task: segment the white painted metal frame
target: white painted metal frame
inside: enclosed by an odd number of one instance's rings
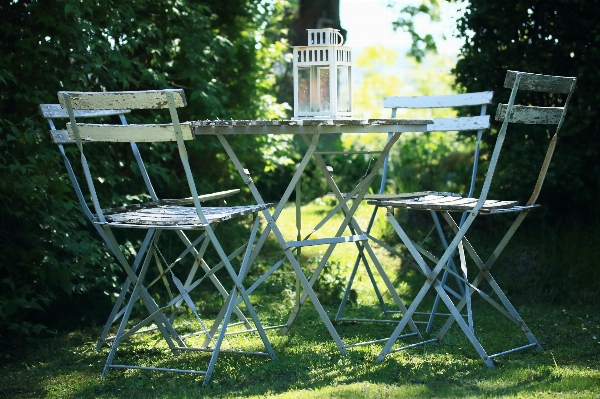
[[[410,120],[395,119],[391,120],[323,120],[319,121],[303,120],[295,121],[212,121],[198,122],[195,129],[196,135],[216,135],[242,178],[249,188],[258,204],[265,203],[255,185],[248,170],[244,168],[226,138],[227,134],[300,134],[308,147],[278,205],[272,215],[268,209],[261,210],[268,224],[260,237],[250,257],[250,263],[254,260],[271,231],[285,253],[285,258],[275,263],[248,291],[252,292],[259,284],[282,265],[285,260],[289,261],[303,289],[304,290],[286,324],[278,327],[283,327],[282,333],[286,333],[289,329],[307,298],[311,300],[325,326],[341,353],[347,353],[347,348],[381,341],[376,341],[346,345],[341,338],[312,288],[337,244],[351,242],[363,242],[368,253],[376,267],[381,273],[388,288],[393,288],[360,227],[353,216],[360,201],[354,201],[352,206],[348,208],[348,201],[354,196],[363,197],[382,164],[385,157],[402,132],[413,131],[425,131],[430,120]],[[320,169],[339,202],[330,212],[312,231],[315,232],[340,210],[344,212],[345,217],[334,237],[319,239],[309,239],[312,233],[302,239],[299,235],[297,241],[286,241],[276,223],[276,222],[295,188],[309,161],[314,157]],[[337,187],[322,158],[316,151],[317,145],[321,136],[326,134],[345,133],[391,132],[392,136],[383,149],[382,156],[372,168],[372,172],[361,181],[350,194],[344,198]],[[304,273],[296,257],[302,247],[313,245],[329,245],[319,265],[309,280]],[[397,293],[394,298],[399,308],[406,309]],[[420,335],[415,325],[409,323],[412,332],[406,335]],[[353,235],[343,236],[344,230],[348,227]]]
[[[480,115],[451,118],[435,118],[433,124],[428,125],[427,131],[431,132],[466,131],[477,131],[475,151],[469,191],[468,196],[472,197],[475,187],[475,181],[479,158],[480,144],[483,130],[488,129],[490,125],[490,116],[486,115],[487,105],[492,103],[493,91],[435,96],[394,96],[386,97],[383,107],[392,109],[392,118],[396,117],[398,109],[421,109],[467,107],[480,106]],[[343,312],[350,294],[359,267],[362,261],[372,286],[384,315],[389,315],[402,312],[402,310],[390,310],[385,303],[381,292],[375,280],[367,259],[363,257],[363,251],[359,246],[359,252],[353,268],[335,319],[337,321],[348,321],[353,322],[362,321],[386,323],[396,323],[394,319],[362,319],[343,317]],[[387,179],[388,155],[384,163],[381,182],[378,194],[366,196],[365,199],[397,199],[417,197],[425,195],[439,194],[431,191],[394,194],[384,194]],[[425,332],[430,332],[436,315],[449,315],[437,313],[440,296],[436,296],[431,312],[417,312],[416,315],[423,316],[429,316],[427,321],[414,321],[420,323],[426,324]],[[369,239],[403,259],[403,256],[380,240],[370,234],[379,208],[375,207],[366,230]],[[442,245],[446,248],[448,244],[435,211],[430,211],[433,221]],[[442,280],[443,286],[456,297],[460,297],[464,292],[463,284],[457,278],[458,293],[446,285],[447,273],[445,270]],[[449,261],[452,271],[456,270],[452,256]]]
[[[100,235],[113,254],[116,254],[108,238],[97,224],[94,224],[93,215],[86,202],[72,166],[63,146],[77,144],[67,130],[57,130],[54,123],[54,119],[68,119],[69,115],[66,109],[62,108],[60,104],[40,104],[39,108],[42,115],[49,122],[51,139],[58,145],[60,151],[71,182],[85,215]],[[163,269],[161,264],[157,257],[157,265],[160,269],[160,275],[147,285],[148,289],[161,279],[170,294],[171,290],[166,276],[170,269],[186,255],[191,253],[194,257],[194,264],[184,284],[186,290],[191,284],[200,266],[206,273],[211,270],[202,257],[209,245],[204,234],[192,243],[183,231],[176,231],[178,235],[186,247],[185,251],[177,257],[176,261]],[[131,141],[131,148],[151,199],[153,203],[123,207],[119,209],[113,208],[114,212],[132,210],[136,208],[143,209],[144,205],[155,206],[160,204],[181,205],[188,205],[192,203],[192,198],[172,200],[162,200],[157,197],[136,143]],[[97,350],[101,349],[104,343],[112,341],[115,337],[108,335],[113,324],[121,318],[126,308],[122,306],[132,282],[127,278],[123,284],[112,310],[98,339]],[[76,118],[97,118],[111,116],[118,116],[123,126],[128,124],[124,116],[132,111],[128,110],[110,109],[108,110],[74,110]],[[235,189],[200,196],[201,201],[215,200],[220,199],[239,193],[240,189]],[[224,298],[228,297],[229,293],[213,273],[209,278]],[[236,307],[234,311],[247,329],[253,328],[240,309]],[[181,300],[174,305],[173,310],[169,319],[172,323],[178,310],[185,301]],[[244,245],[233,253],[230,258],[238,256],[245,247]],[[158,328],[147,328],[137,333],[154,331]],[[123,141],[122,137],[113,137],[111,141]],[[140,264],[133,264],[131,269],[135,272]],[[198,251],[196,248],[202,241],[202,245]],[[217,267],[223,267],[222,261]]]
[[[493,358],[529,348],[543,349],[490,273],[491,268],[529,211],[538,206],[536,202],[552,157],[560,128],[565,118],[567,106],[576,85],[576,78],[532,74],[522,72],[508,71],[504,86],[512,89],[508,103],[499,107],[495,119],[503,122],[492,154],[483,187],[479,198],[458,199],[446,196],[428,197],[396,201],[370,201],[374,205],[387,208],[387,218],[414,258],[423,274],[428,278],[378,356],[377,361],[383,361],[387,354],[425,343],[442,340],[454,321],[458,324],[484,362],[489,368],[494,367]],[[515,201],[496,201],[487,199],[488,193],[506,134],[509,123],[543,124],[557,124],[556,132],[551,141],[531,197],[524,206],[515,205]],[[503,351],[489,356],[474,333],[472,312],[470,298],[475,291],[486,301],[515,324],[527,339],[528,344]],[[441,257],[437,258],[414,244],[401,227],[393,215],[393,208],[404,208],[424,210],[439,210],[454,232],[455,236]],[[424,295],[433,287],[452,314],[435,339],[394,349],[392,348],[424,297]],[[490,257],[487,262],[483,262],[465,236],[478,215],[518,213],[517,217]],[[468,286],[465,296],[456,304],[452,301],[438,277],[443,269],[449,270],[446,263],[456,249],[460,253],[461,268],[466,276],[466,262],[465,249],[480,271],[472,283],[457,274]],[[567,95],[563,107],[542,108],[533,106],[515,106],[515,100],[518,90],[529,90]],[[499,303],[479,289],[478,285],[484,280],[488,282],[494,294],[498,295]],[[467,216],[462,226],[457,225],[449,212],[467,212]],[[468,309],[468,323],[461,317],[460,312],[466,305]],[[434,263],[431,268],[426,262],[425,257]]]
[[[237,308],[238,299],[244,302],[257,331],[267,352],[228,351],[224,352],[265,355],[275,359],[275,355],[242,283],[249,269],[249,256],[260,222],[256,216],[238,273],[232,266],[231,259],[234,255],[227,256],[214,233],[214,224],[245,214],[255,214],[271,204],[231,207],[203,207],[191,171],[185,146],[184,139],[191,139],[191,125],[179,123],[176,107],[185,106],[185,98],[182,90],[157,90],[142,92],[101,92],[97,93],[59,92],[59,100],[68,113],[70,121],[67,125],[69,137],[76,142],[93,204],[92,223],[103,231],[102,237],[106,240],[126,274],[130,283],[134,286],[122,314],[120,323],[105,364],[103,376],[107,374],[110,368],[129,368],[204,374],[204,385],[210,380],[224,339],[231,315]],[[191,196],[185,200],[156,200],[152,207],[133,206],[107,210],[101,208],[84,151],[84,142],[101,142],[130,141],[134,139],[147,142],[164,141],[176,141]],[[221,260],[221,264],[205,270],[204,276],[192,282],[193,272],[189,275],[185,286],[175,275],[170,264],[167,270],[180,293],[161,308],[148,291],[149,285],[144,284],[144,278],[152,259],[158,259],[161,255],[158,246],[159,237],[164,230],[173,230],[189,245],[182,256],[189,252],[194,254],[199,264],[203,266],[202,256],[207,245],[212,244]],[[172,352],[177,355],[182,351],[204,351],[212,353],[207,370],[174,369],[114,364],[117,349],[121,343],[151,323],[155,324]],[[222,323],[217,322],[209,332],[204,325],[188,293],[205,279],[214,277],[214,273],[223,267],[227,270],[234,284],[225,301]],[[169,109],[172,124],[166,125],[149,125],[90,125],[77,122],[77,110],[115,109],[116,108],[141,109]],[[183,301],[192,310],[207,337],[203,347],[188,347],[164,314],[169,309]],[[131,228],[147,230],[146,237],[132,265],[128,263],[112,232],[114,228]],[[145,319],[126,331],[133,306],[140,299],[149,314]],[[186,230],[201,230],[205,232],[192,244],[182,232]],[[221,325],[216,342],[213,338]],[[202,246],[199,252],[195,247],[201,242]],[[146,130],[150,131],[148,135],[142,134]],[[112,324],[112,316],[107,324]]]

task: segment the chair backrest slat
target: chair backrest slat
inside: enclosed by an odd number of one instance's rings
[[[453,118],[438,118],[434,119],[434,123],[432,125],[428,125],[428,131],[472,131],[486,129],[490,126],[490,115],[484,115],[482,116],[463,117]]]
[[[557,141],[558,133],[564,120],[570,99],[574,91],[577,79],[573,77],[543,75],[512,71],[507,71],[504,86],[512,90],[507,104],[499,104],[496,115],[496,120],[502,121],[502,123],[490,161],[478,206],[482,206],[484,201],[487,196],[506,134],[510,122],[529,124],[556,124],[556,131],[550,141],[533,193],[525,205],[529,206],[534,204],[538,197],[551,161]],[[526,90],[552,93],[567,94],[563,106],[551,107],[540,107],[519,105],[515,104],[518,90]]]
[[[576,78],[570,77],[554,76],[519,72],[521,75],[521,79],[519,85],[519,90],[524,90],[566,94],[571,92],[572,85]],[[518,72],[516,71],[508,71],[504,83],[504,88],[512,88],[514,84],[515,78]]]
[[[186,106],[186,100],[183,90],[179,89],[173,90],[160,90],[129,92],[96,92],[92,93],[82,92],[68,92],[70,97],[72,106],[74,110],[88,110],[143,109],[161,109],[168,108],[168,103],[166,93],[172,91],[176,108]],[[67,108],[61,91],[58,96],[61,107]]]
[[[39,109],[42,116],[46,119],[63,119],[70,118],[66,109],[62,108],[60,104],[40,104]],[[74,113],[77,118],[100,117],[106,116],[121,115],[126,114],[132,112],[127,109],[113,109],[111,110],[75,110]]]
[[[557,124],[560,122],[564,109],[563,107],[540,107],[530,106],[514,105],[512,109],[509,122],[513,123],[536,124]],[[497,110],[495,117],[496,121],[504,121],[506,116],[507,106],[506,104],[499,104]]]
[[[135,125],[115,125],[93,124],[77,124],[82,142],[164,142],[177,140],[173,124]],[[53,140],[59,139],[64,143],[75,143],[75,138],[71,124],[67,123],[68,138],[64,137],[64,131],[58,131],[53,136]],[[180,123],[183,140],[193,140],[193,131],[191,122]]]
[[[51,130],[50,132],[51,138],[53,143],[60,145],[67,144],[75,144],[76,142],[73,138],[69,137],[69,134],[67,130]]]
[[[482,92],[459,94],[435,96],[394,96],[386,97],[384,101],[384,107],[389,108],[446,108],[466,106],[473,106],[485,104],[490,104],[493,96],[493,91]]]

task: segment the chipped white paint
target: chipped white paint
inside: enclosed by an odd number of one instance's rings
[[[396,208],[442,211],[455,212],[463,212],[472,210],[477,205],[478,198],[463,198],[452,196],[446,196],[431,195],[423,197],[406,200],[394,201],[384,200],[369,202],[371,204],[381,206],[390,206]],[[513,207],[519,203],[516,201],[508,201],[486,200],[480,212],[485,212],[494,209],[501,209]]]
[[[490,115],[484,115],[482,116],[461,117],[455,118],[435,118],[433,124],[428,126],[428,131],[435,131],[439,132],[450,131],[462,131],[481,130],[488,129],[490,125]]]
[[[518,72],[520,74],[521,78],[519,85],[519,90],[524,90],[566,94],[571,92],[572,85],[577,79],[573,77],[566,77],[545,75],[519,72],[513,71],[508,71],[504,83],[504,88],[512,88],[517,74]]]
[[[447,108],[463,106],[479,106],[483,104],[490,104],[493,96],[493,91],[481,92],[434,96],[390,96],[385,98],[384,103],[384,108],[405,108],[409,109],[426,108]]]
[[[512,109],[509,122],[513,123],[536,124],[558,124],[563,114],[563,107],[538,107],[530,106],[514,105]],[[495,119],[498,121],[504,121],[506,116],[507,104],[499,104],[497,110]]]
[[[389,208],[386,217],[407,248],[421,272],[426,277],[426,281],[379,354],[376,361],[380,362],[390,353],[434,341],[439,342],[446,334],[454,322],[458,324],[486,365],[491,368],[495,366],[491,359],[528,348],[535,348],[541,352],[542,347],[491,275],[490,270],[530,210],[534,207],[556,145],[559,130],[566,114],[566,109],[575,87],[576,79],[508,71],[504,85],[512,88],[508,104],[499,106],[497,119],[503,121],[496,140],[479,198],[450,198],[443,196],[433,196],[401,201],[369,201],[373,205]],[[556,132],[552,138],[545,157],[532,195],[524,206],[518,206],[515,201],[493,201],[487,199],[493,177],[507,132],[509,122],[532,123],[553,123],[557,125]],[[392,211],[392,207],[426,210],[441,210],[444,218],[454,232],[451,242],[447,246],[442,256],[437,259],[428,258],[436,263],[431,269],[422,255],[423,251],[411,240],[395,218]],[[475,334],[470,296],[476,292],[515,324],[530,343],[494,354],[488,354]],[[452,316],[446,322],[434,340],[424,341],[397,349],[392,348],[427,293],[432,287],[446,305]],[[471,225],[480,214],[503,213],[518,212],[517,217],[486,262],[477,253],[465,237]],[[457,250],[458,250],[463,278],[457,274],[466,285],[464,295],[456,305],[443,288],[444,278],[439,275]],[[567,94],[563,107],[547,108],[515,105],[518,89]],[[480,271],[474,281],[467,278],[467,253]],[[457,224],[448,212],[469,211],[463,223]],[[487,281],[497,301],[477,287],[482,281]],[[467,311],[467,321],[460,313],[466,305]]]
[[[60,104],[40,104],[39,107],[41,115],[46,119],[61,119],[70,118],[66,109],[62,108]],[[115,109],[113,110],[75,110],[74,113],[77,118],[100,117],[107,116],[120,115],[132,112],[127,109]]]
[[[205,228],[207,225],[200,220],[196,208],[191,206],[158,205],[155,207],[141,207],[138,209],[131,209],[125,212],[112,213],[106,215],[106,223],[114,227],[141,228],[147,229],[150,225],[162,228],[170,226],[183,230]],[[202,210],[207,221],[211,224],[222,222],[232,218],[244,215],[256,213],[273,205],[269,204],[226,207],[203,207]]]
[[[226,121],[194,121],[194,130],[196,135],[265,134],[307,134],[372,133],[407,132],[424,132],[428,130],[427,126],[433,123],[433,119],[362,119],[356,120],[345,119],[341,120],[296,120],[264,121],[260,120],[249,123],[234,120]]]
[[[58,96],[61,107],[66,108],[64,101],[64,94],[66,93],[70,96],[72,104],[74,110],[80,109],[89,110],[124,109],[159,109],[168,108],[166,92],[172,92],[174,97],[175,107],[179,108],[186,105],[185,95],[182,89],[175,90],[161,90],[129,92],[59,92]]]
[[[154,201],[137,204],[132,204],[120,207],[103,209],[103,213],[106,215],[117,213],[121,213],[150,208],[154,208],[167,205],[171,206],[192,205],[194,200],[191,196],[187,198],[177,199],[161,199]],[[239,193],[241,189],[231,189],[233,190],[228,190],[209,194],[199,195],[198,199],[202,202],[212,200],[221,199]]]
[[[93,124],[77,124],[80,134],[82,142],[153,142],[176,141],[176,136],[173,124],[139,125],[115,125]],[[184,140],[189,140],[193,139],[192,126],[191,122],[180,123]],[[74,136],[71,124],[68,122],[67,127],[69,140],[74,143]],[[61,132],[60,140],[65,140]]]

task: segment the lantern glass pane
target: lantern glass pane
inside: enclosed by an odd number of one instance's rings
[[[337,103],[338,111],[343,112],[350,112],[351,103],[350,98],[350,74],[348,66],[338,66],[337,71]]]
[[[317,112],[328,112],[330,109],[330,72],[329,67],[318,67],[319,86],[318,91],[319,95],[317,104],[313,104],[314,106],[313,110]]]
[[[298,103],[297,105],[299,112],[310,112],[310,102],[311,93],[310,86],[310,68],[306,67],[298,67]]]

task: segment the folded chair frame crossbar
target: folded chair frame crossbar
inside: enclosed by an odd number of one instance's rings
[[[491,103],[493,92],[481,92],[453,95],[410,97],[387,97],[383,106],[392,109],[392,118],[396,118],[398,108],[419,109],[444,108],[466,106],[480,106],[480,116],[452,118],[441,118],[435,119],[433,124],[428,126],[428,131],[477,131],[475,148],[468,197],[472,196],[475,188],[476,173],[478,166],[481,137],[484,129],[490,128],[489,115],[486,115],[487,105]],[[364,265],[373,289],[384,315],[403,314],[402,310],[389,309],[383,298],[383,294],[377,284],[367,260],[363,255],[362,247],[359,247],[359,254],[356,259],[335,318],[336,321],[364,322],[397,322],[393,319],[380,320],[374,319],[364,319],[344,317],[343,313],[351,292],[360,264]],[[447,195],[460,197],[460,194],[449,193],[421,192],[394,194],[384,194],[386,185],[389,160],[389,154],[387,154],[384,161],[381,180],[378,194],[367,196],[365,199],[388,200],[419,197],[425,195]],[[365,233],[369,239],[378,244],[410,264],[412,260],[406,258],[371,235],[378,210],[378,206],[374,208]],[[436,296],[434,304],[430,312],[417,312],[416,315],[429,316],[426,322],[417,320],[413,321],[418,324],[426,324],[425,332],[430,332],[436,315],[443,316],[447,314],[437,312],[440,298]],[[431,214],[435,229],[444,248],[449,247],[435,210],[431,209]],[[445,269],[442,279],[442,286],[450,288],[445,284],[448,276],[446,270],[457,271],[452,256],[449,260],[450,269]],[[464,294],[464,285],[460,283],[460,279],[456,279],[460,295]],[[466,213],[461,220],[461,225],[464,221]]]
[[[190,125],[179,122],[176,107],[186,105],[182,90],[160,90],[144,92],[115,92],[91,93],[59,92],[59,100],[68,113],[70,121],[67,125],[67,133],[61,133],[60,144],[74,141],[78,148],[94,211],[88,208],[66,157],[67,168],[85,213],[108,245],[127,276],[118,299],[103,331],[99,345],[107,340],[107,334],[114,321],[120,320],[117,332],[112,341],[102,376],[111,368],[127,368],[204,374],[204,385],[210,380],[220,352],[265,355],[275,360],[275,355],[242,282],[249,270],[249,259],[260,223],[257,213],[272,205],[266,204],[238,207],[202,207],[201,200],[225,197],[229,192],[200,197],[197,193],[196,185],[191,172],[184,140],[193,138]],[[133,206],[107,210],[101,208],[84,152],[82,136],[89,143],[104,142],[130,142],[152,201],[144,206]],[[199,351],[212,352],[206,370],[184,369],[117,364],[115,358],[119,345],[128,339],[151,324],[155,325],[171,352],[176,356],[182,351]],[[174,141],[177,147],[192,197],[180,200],[158,200],[135,145],[135,141]],[[164,125],[126,125],[122,118],[124,125],[93,125],[77,123],[77,115],[82,116],[82,110],[113,108],[169,108],[172,123]],[[214,232],[214,225],[245,214],[254,214],[255,218],[247,244],[227,257]],[[221,319],[208,328],[201,319],[189,292],[208,277],[225,298]],[[264,344],[265,352],[226,350],[221,349],[232,313],[236,313],[248,331],[256,331]],[[189,347],[173,326],[174,313],[168,319],[165,313],[168,309],[179,307],[183,302],[188,306],[200,324],[206,338],[202,347]],[[132,264],[128,263],[113,234],[114,228],[125,229],[146,229],[147,233]],[[175,231],[186,248],[174,262],[168,263],[159,249],[159,241],[162,231]],[[148,290],[158,280],[167,281],[168,274],[177,288],[178,294],[174,297],[167,283],[170,301],[160,308]],[[184,284],[174,275],[174,266],[187,254],[194,256],[194,263]],[[149,315],[131,328],[127,328],[134,305],[139,300]],[[222,262],[211,268],[203,261],[204,252],[210,244]],[[225,268],[234,284],[228,292],[215,276],[216,271]],[[149,284],[145,283],[148,269],[154,258],[160,274]],[[191,242],[184,232],[186,230],[202,230],[200,237]],[[238,273],[232,266],[231,259],[244,253]],[[254,326],[252,326],[237,306],[242,300]],[[201,268],[205,271],[201,278],[194,280],[196,272]]]
[[[454,323],[458,324],[481,358],[488,367],[494,367],[493,358],[531,348],[541,351],[541,346],[491,274],[490,270],[528,213],[537,206],[535,202],[538,197],[553,154],[560,128],[566,114],[566,108],[576,85],[576,79],[572,78],[530,74],[521,72],[508,71],[504,86],[512,89],[508,103],[498,108],[496,119],[502,123],[490,161],[480,197],[476,199],[436,198],[423,198],[411,200],[389,201],[369,201],[375,206],[387,208],[386,218],[405,245],[418,266],[419,270],[427,279],[379,354],[377,361],[383,361],[387,354],[429,342],[438,342],[443,338]],[[486,200],[509,123],[543,124],[557,124],[556,132],[551,140],[532,194],[525,206],[519,206],[513,201],[496,201]],[[516,326],[526,338],[528,343],[494,354],[489,355],[475,336],[471,296],[476,293]],[[408,236],[394,216],[394,208],[425,210],[435,209],[439,211],[454,233],[454,237],[439,259],[418,247]],[[403,330],[422,302],[425,295],[432,287],[451,314],[435,339],[393,349]],[[517,213],[517,217],[485,263],[465,236],[478,215],[490,214]],[[515,106],[515,100],[518,89],[567,94],[564,107],[545,108],[541,111],[537,106]],[[440,278],[440,273],[444,270],[452,274],[466,286],[465,295],[455,304],[451,299]],[[458,251],[463,276],[447,268],[447,262],[454,252]],[[466,254],[480,270],[474,280],[469,283],[467,276]],[[497,300],[482,291],[479,286],[483,281],[487,282]],[[463,224],[458,223],[451,217],[451,212],[467,214]],[[467,307],[467,322],[459,313]],[[431,268],[427,263],[425,257],[434,263]]]
[[[88,206],[70,161],[65,152],[64,145],[69,144],[76,144],[76,140],[65,132],[57,130],[54,123],[54,119],[68,119],[69,115],[66,109],[62,108],[60,104],[40,104],[41,115],[48,120],[52,139],[58,146],[70,179],[83,211],[88,219],[93,225],[111,251],[116,256],[115,251],[100,225]],[[192,198],[176,199],[159,199],[155,192],[137,146],[136,142],[130,142],[131,148],[145,184],[152,201],[150,202],[109,209],[102,209],[105,215],[120,213],[147,208],[155,208],[162,205],[188,205],[194,202]],[[187,254],[193,251],[194,263],[184,286],[189,286],[200,264],[206,273],[211,270],[202,257],[210,241],[205,240],[199,252],[195,249],[201,240],[206,239],[206,232],[198,237],[192,245],[183,231],[178,230],[177,234],[187,247],[174,263],[168,266],[166,271],[149,284],[148,288],[155,284],[160,277],[165,284],[166,289],[170,292],[170,288],[165,278],[165,273]],[[125,309],[122,305],[132,281],[127,278],[124,283],[106,323],[100,335],[97,346],[97,350],[101,349],[104,343],[114,340],[114,336],[108,336],[112,326],[124,313]],[[93,118],[117,115],[123,125],[127,125],[125,115],[131,112],[127,109],[111,109],[109,110],[74,110],[75,116],[79,118]],[[200,200],[204,201],[224,198],[239,192],[239,188],[216,193],[199,196]],[[223,297],[230,295],[212,272],[210,279]],[[234,312],[248,330],[252,326],[240,310],[236,308]],[[171,323],[183,301],[181,299],[175,306],[170,318]],[[137,331],[137,333],[156,331],[157,327]],[[229,256],[230,260],[239,254],[239,249]],[[134,263],[131,268],[135,272],[140,264]],[[222,261],[215,267],[221,267],[224,265]]]
[[[310,299],[325,326],[341,353],[347,353],[347,348],[361,344],[348,345],[343,342],[322,305],[314,292],[313,287],[330,256],[337,244],[352,242],[357,243],[367,243],[367,238],[353,216],[359,201],[353,203],[352,207],[348,207],[349,200],[355,195],[364,196],[368,189],[369,185],[383,161],[383,156],[373,168],[373,172],[367,175],[348,196],[344,197],[337,187],[321,155],[317,153],[316,148],[321,134],[317,132],[312,134],[299,134],[308,147],[278,205],[271,215],[268,209],[261,210],[267,222],[267,226],[260,236],[250,257],[250,262],[253,262],[269,234],[273,233],[284,252],[285,257],[276,263],[265,273],[264,277],[274,273],[286,260],[290,263],[297,278],[297,288],[302,287],[303,291],[301,295],[297,289],[296,305],[284,326],[275,326],[271,328],[283,328],[281,333],[285,334],[292,325],[306,299]],[[297,187],[301,176],[312,157],[315,159],[328,184],[336,194],[339,202],[308,235],[303,238],[299,235],[296,241],[289,241],[284,238],[276,223],[285,205],[293,192]],[[298,261],[301,249],[303,246],[328,244],[328,246],[319,264],[309,280],[304,273]],[[248,170],[244,168],[226,138],[225,134],[215,134],[218,138],[233,164],[244,181],[248,186],[258,205],[264,202],[253,181]],[[324,239],[310,239],[311,235],[317,231],[339,211],[344,212],[344,219],[336,233],[333,237]],[[387,153],[399,137],[401,133],[394,133],[392,138],[381,152]],[[369,245],[368,251],[377,267],[382,268]],[[393,295],[399,308],[406,309],[398,295]],[[411,335],[419,335],[418,329],[411,323]],[[351,236],[342,236],[347,227],[351,231]],[[259,279],[251,289],[263,280]],[[391,288],[391,281],[385,283]],[[388,280],[386,275],[383,280]],[[297,191],[297,202],[299,196]]]

